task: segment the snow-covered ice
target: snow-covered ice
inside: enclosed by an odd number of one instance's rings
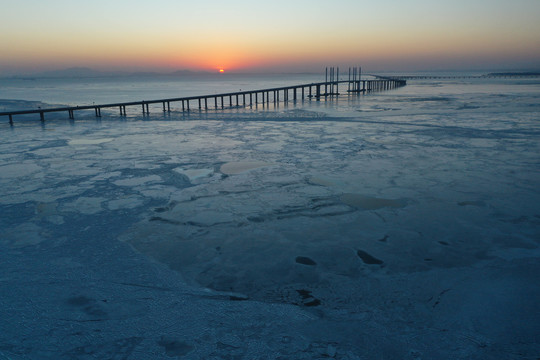
[[[235,109],[218,112],[157,114],[143,120],[135,114],[125,121],[105,112],[103,118],[0,126],[0,165],[0,359],[80,358],[167,359],[318,359],[537,359],[540,353],[540,122],[540,84],[533,80],[487,80],[422,81],[388,92],[320,101],[306,101],[263,110]]]

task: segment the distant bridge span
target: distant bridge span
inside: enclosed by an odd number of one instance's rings
[[[420,80],[439,79],[443,80],[462,79],[475,79],[498,78],[536,78],[540,77],[540,73],[532,72],[525,72],[521,73],[491,73],[482,75],[456,76],[448,76],[426,75],[414,75],[392,76],[387,76],[372,74],[367,74],[379,79],[391,79],[414,80]]]

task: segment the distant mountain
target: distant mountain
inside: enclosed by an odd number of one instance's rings
[[[228,72],[222,74],[216,71],[197,71],[185,69],[166,73],[162,72],[142,71],[137,72],[119,71],[103,71],[85,67],[70,67],[72,68],[61,69],[21,75],[9,76],[13,78],[31,80],[42,78],[94,78],[117,77],[156,77],[160,76],[165,77],[174,77],[207,76],[240,75],[250,76],[251,75],[267,75],[284,74],[277,72],[274,73],[266,72],[259,73],[255,72],[236,72],[238,73]],[[294,73],[297,74],[313,74],[307,72],[301,73]]]
[[[218,73],[216,72],[200,71],[182,70],[178,70],[168,74],[167,75],[179,76],[183,76],[208,75],[213,75]]]
[[[31,75],[37,78],[53,78],[76,77],[101,77],[106,76],[117,75],[117,73],[111,72],[106,72],[95,70],[90,68],[82,67],[73,67],[71,68],[57,70],[47,71],[38,73]]]
[[[102,71],[84,67],[73,67],[70,68],[48,71],[25,75],[13,76],[16,78],[88,78],[111,77],[124,77],[135,76],[139,77],[152,76],[190,76],[211,75],[215,74],[214,72],[202,71],[180,70],[168,73],[156,72],[136,72],[114,71]]]

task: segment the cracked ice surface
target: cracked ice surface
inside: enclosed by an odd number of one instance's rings
[[[442,96],[429,95],[433,88],[411,87],[329,109],[313,103],[293,110],[234,115],[214,121],[81,121],[1,129],[0,160],[1,295],[0,355],[9,358],[246,358],[329,358],[352,359],[391,358],[415,359],[424,358],[533,358],[538,355],[538,301],[540,218],[538,92],[521,101],[537,105],[491,109],[493,99],[485,94],[461,97],[448,88]]]

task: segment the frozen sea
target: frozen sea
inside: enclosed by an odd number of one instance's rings
[[[145,117],[138,107],[128,108],[127,118],[103,109],[100,120],[91,113],[76,112],[74,122],[64,114],[47,114],[44,124],[35,115],[15,117],[13,127],[3,116],[0,130],[0,359],[495,359],[540,359],[540,79],[450,79],[446,80],[410,80],[406,87],[384,92],[221,110],[162,113],[159,104]],[[284,77],[251,75],[201,78],[0,79],[0,111],[61,104],[80,105],[216,93],[322,81],[321,76],[305,74]]]

